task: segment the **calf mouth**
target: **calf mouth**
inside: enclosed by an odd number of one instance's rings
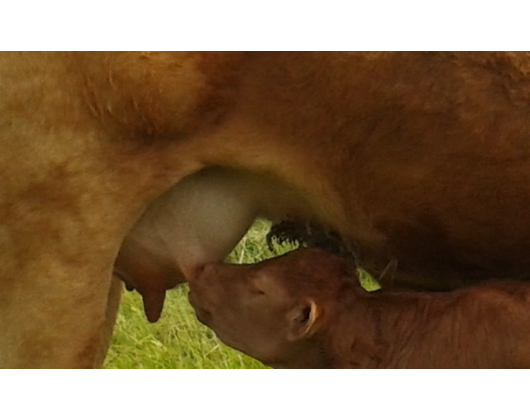
[[[190,291],[188,294],[188,300],[191,305],[194,309],[197,319],[203,324],[207,326],[211,326],[212,316],[211,312],[205,309],[198,304],[194,294]]]

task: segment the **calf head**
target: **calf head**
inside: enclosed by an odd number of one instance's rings
[[[211,328],[224,343],[274,367],[293,366],[299,361],[299,367],[318,366],[319,351],[315,344],[315,337],[325,326],[334,309],[334,303],[345,288],[350,289],[355,271],[345,260],[321,250],[311,249],[299,249],[284,256],[252,265],[211,264],[206,266],[200,276],[190,281],[190,301],[200,321]]]

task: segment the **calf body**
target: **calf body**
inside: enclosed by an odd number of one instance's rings
[[[369,293],[361,289],[353,269],[339,258],[322,251],[303,249],[279,258],[251,266],[212,265],[207,267],[200,277],[190,282],[190,300],[200,320],[213,329],[224,342],[274,367],[293,368],[530,368],[530,287],[524,283],[511,281],[493,281],[485,285],[471,287],[450,292],[414,292],[380,291]]]

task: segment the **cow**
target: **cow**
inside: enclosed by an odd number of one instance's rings
[[[394,268],[388,280],[397,285],[422,289],[447,290],[493,278],[526,279],[530,271],[528,211],[530,200],[529,54],[519,53],[323,53],[158,52],[5,53],[0,56],[0,221],[0,367],[96,367],[105,353],[119,297],[113,273],[140,284],[148,314],[153,321],[159,315],[165,290],[190,276],[199,276],[204,265],[221,261],[255,215],[310,223],[340,234],[358,263],[376,275]],[[204,237],[189,253],[181,238],[194,237],[183,224],[159,215],[184,214],[200,232],[215,219],[227,225],[212,238]],[[185,206],[176,210],[173,202],[186,203],[186,189],[218,175],[223,185],[203,183],[200,203],[211,211]],[[146,257],[146,264],[135,264],[138,255]],[[154,277],[145,282],[143,270]],[[146,235],[145,225],[155,227]]]

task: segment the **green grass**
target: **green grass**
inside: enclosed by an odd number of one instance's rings
[[[135,293],[127,293],[123,299],[111,347],[106,362],[106,368],[263,368],[260,363],[220,343],[211,331],[197,322],[187,299],[187,289],[182,287],[169,293],[165,306],[163,317],[155,324],[149,324],[144,317],[140,296]]]
[[[187,286],[182,286],[168,293],[162,317],[156,324],[149,324],[144,316],[140,297],[137,293],[124,292],[111,347],[105,364],[106,368],[265,368],[262,364],[222,344],[211,331],[198,322],[187,300]],[[276,246],[275,252],[271,252],[265,244],[264,236],[269,226],[266,222],[258,221],[251,231],[245,236],[230,256],[230,261],[240,263],[251,263],[278,255],[292,249],[287,246]]]

